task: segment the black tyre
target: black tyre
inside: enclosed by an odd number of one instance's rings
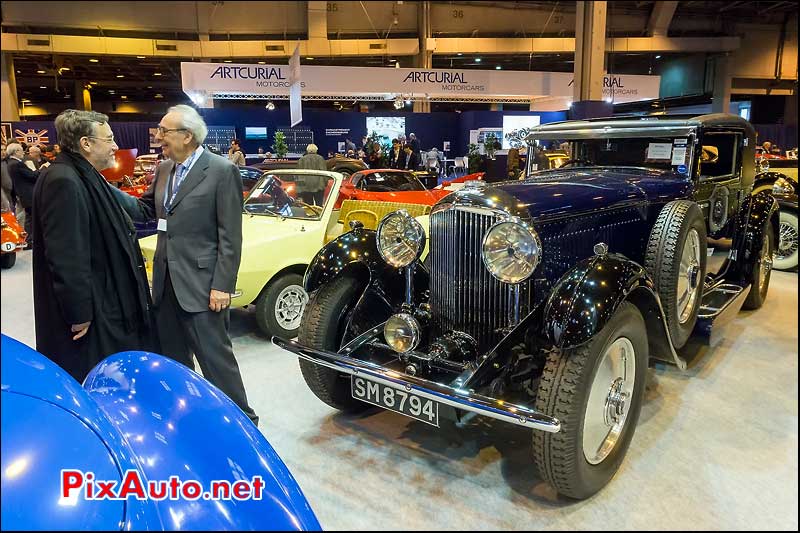
[[[354,304],[360,292],[356,283],[345,275],[317,289],[311,296],[305,309],[299,332],[298,340],[303,346],[336,352],[340,349],[344,335],[345,317]],[[363,412],[371,406],[353,398],[351,394],[351,376],[299,359],[302,374],[309,388],[319,399],[334,408],[351,413]]]
[[[750,291],[742,307],[747,310],[754,310],[760,308],[766,299],[770,281],[773,261],[774,243],[774,236],[769,224],[764,235],[762,246],[756,258],[754,258],[755,263],[752,271]]]
[[[707,259],[707,237],[705,223],[701,210],[696,203],[684,199],[668,203],[661,211],[652,229],[646,251],[645,267],[653,279],[662,304],[673,345],[676,349],[681,348],[687,341],[695,325],[702,298]]]
[[[561,352],[552,352],[548,357],[537,391],[536,409],[561,421],[561,430],[557,433],[533,431],[533,457],[542,478],[549,483],[562,495],[577,499],[585,499],[596,493],[612,479],[623,460],[635,431],[643,399],[648,361],[648,345],[645,324],[640,312],[632,303],[624,302],[601,332],[588,344]]]
[[[16,259],[16,255],[15,251],[10,253],[3,253],[0,257],[0,268],[5,269],[9,269],[15,265]]]
[[[272,280],[256,301],[256,322],[261,332],[268,336],[276,335],[288,339],[293,338],[297,335],[305,306],[309,298],[303,287],[303,277],[295,273],[287,273],[276,279]]]

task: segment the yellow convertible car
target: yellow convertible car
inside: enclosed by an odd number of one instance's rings
[[[232,307],[255,305],[257,325],[266,335],[279,335],[289,339],[295,336],[308,298],[302,283],[306,268],[315,255],[324,245],[329,232],[337,232],[339,210],[333,210],[342,180],[341,173],[306,170],[277,170],[265,172],[244,201],[242,255]],[[150,278],[158,234],[140,240]]]

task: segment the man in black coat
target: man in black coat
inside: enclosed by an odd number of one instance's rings
[[[117,147],[106,115],[89,111],[66,110],[57,117],[55,125],[63,151],[49,168],[42,171],[33,192],[33,287],[37,350],[58,364],[77,380],[82,381],[90,370],[105,357],[119,351],[134,350],[160,351],[151,314],[150,295],[142,256],[133,224],[113,195],[112,188],[99,172],[114,165]]]
[[[33,195],[34,187],[40,174],[39,170],[33,170],[26,165],[23,159],[25,157],[24,150],[20,144],[12,143],[7,146],[8,162],[8,172],[12,180],[15,195],[23,208],[25,213],[24,225],[24,229],[28,235],[27,240],[28,247],[31,247],[33,243],[33,236],[31,227],[32,215]]]

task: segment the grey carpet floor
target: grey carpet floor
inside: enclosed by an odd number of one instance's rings
[[[246,310],[232,312],[232,338],[251,404],[262,418],[261,429],[297,479],[325,529],[514,530],[571,529],[629,530],[645,529],[680,530],[760,529],[798,530],[798,274],[774,272],[767,304],[758,312],[742,312],[726,329],[722,343],[701,351],[686,372],[660,364],[649,370],[646,399],[636,434],[621,470],[606,488],[588,501],[577,502],[560,498],[539,478],[529,459],[530,430],[479,418],[461,431],[452,427],[437,429],[392,413],[376,410],[359,417],[342,416],[317,400],[304,384],[295,357],[274,347],[256,332],[254,316]],[[30,253],[20,254],[16,267],[2,273],[2,332],[33,346],[34,340]]]

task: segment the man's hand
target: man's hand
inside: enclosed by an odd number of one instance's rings
[[[73,338],[73,340],[77,340],[84,336],[87,333],[91,323],[91,321],[85,323],[73,325],[71,327],[71,331],[77,334]]]
[[[230,307],[231,299],[231,294],[211,289],[210,295],[209,308],[210,309],[215,312],[219,312],[226,308]]]

